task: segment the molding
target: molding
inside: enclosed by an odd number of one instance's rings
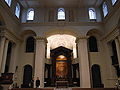
[[[58,22],[38,22],[34,23],[36,22],[30,23],[22,23],[23,28],[25,26],[48,26],[46,25],[51,26],[57,26],[55,25],[60,26],[71,26],[69,25],[76,26],[92,26],[103,25],[103,23],[101,22],[71,22],[62,21]]]
[[[17,42],[21,42],[22,40],[21,39],[16,33],[12,32],[5,27],[7,26],[0,26],[0,32],[1,30],[0,35],[1,36],[3,36],[12,41],[16,43]]]
[[[81,42],[79,41],[84,39],[85,40],[86,40],[90,37],[88,36],[80,36],[78,37],[77,37],[75,42],[77,43]]]
[[[45,41],[43,42],[47,43],[47,39],[45,37],[35,36],[34,37],[36,41]]]
[[[7,5],[6,4],[3,0],[0,0],[0,5],[5,11],[6,9],[6,13],[14,20],[16,24],[20,24],[20,18],[18,19],[15,15],[11,8],[12,7],[10,7]]]
[[[120,7],[120,1],[118,0],[115,5],[112,6],[110,11],[109,11],[107,16],[105,17],[103,17],[103,21],[104,23],[108,22],[110,18],[114,15],[113,13],[117,12],[117,11]]]
[[[101,38],[101,42],[102,40],[105,41],[109,42],[109,41],[114,39],[118,36],[120,35],[120,30],[119,27],[118,29],[116,25],[112,30]]]

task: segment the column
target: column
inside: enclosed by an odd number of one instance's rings
[[[13,42],[12,49],[10,62],[9,66],[10,64],[9,69],[9,73],[15,73],[16,67],[16,63],[18,55],[18,53],[19,49],[18,51],[19,45],[14,43]]]
[[[120,46],[118,38],[115,39],[116,49],[118,58],[119,68],[120,66]]]
[[[80,87],[83,88],[90,88],[91,87],[90,80],[90,75],[89,64],[88,55],[87,42],[87,37],[83,37],[81,38],[77,38],[78,50],[78,55],[79,63],[80,77]]]
[[[1,37],[0,46],[0,73],[1,73],[2,61],[4,48],[6,38],[5,37]]]
[[[44,85],[44,71],[45,65],[44,67],[45,63],[45,49],[46,43],[45,42],[45,38],[40,37],[36,37],[36,47],[35,60],[35,75],[34,73],[35,81],[38,76],[40,80],[40,87],[42,87],[43,89]]]
[[[5,67],[7,55],[8,46],[9,40],[6,40],[5,43],[3,55],[3,58],[1,68],[1,73],[4,73],[5,69]]]

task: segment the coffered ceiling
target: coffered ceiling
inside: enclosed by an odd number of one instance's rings
[[[24,7],[26,8],[31,7],[86,7],[95,6],[95,7],[100,5],[101,4],[103,0],[19,0],[20,2],[23,6]]]

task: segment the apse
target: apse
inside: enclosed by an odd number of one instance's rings
[[[73,57],[74,59],[77,58],[76,45],[75,40],[76,42],[76,37],[72,36],[73,35],[61,34],[55,34],[57,35],[53,35],[47,38],[48,41],[47,46],[47,57],[49,60],[50,56],[50,50],[54,49],[61,46],[65,47],[69,49],[73,50]]]

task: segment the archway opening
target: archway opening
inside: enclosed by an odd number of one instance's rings
[[[69,49],[73,50],[73,57],[74,59],[77,58],[77,54],[76,45],[75,40],[76,42],[76,37],[72,36],[73,35],[63,34],[55,34],[57,35],[53,35],[47,38],[48,41],[47,46],[47,57],[49,60],[50,56],[50,50],[54,49],[58,47],[62,46]]]

